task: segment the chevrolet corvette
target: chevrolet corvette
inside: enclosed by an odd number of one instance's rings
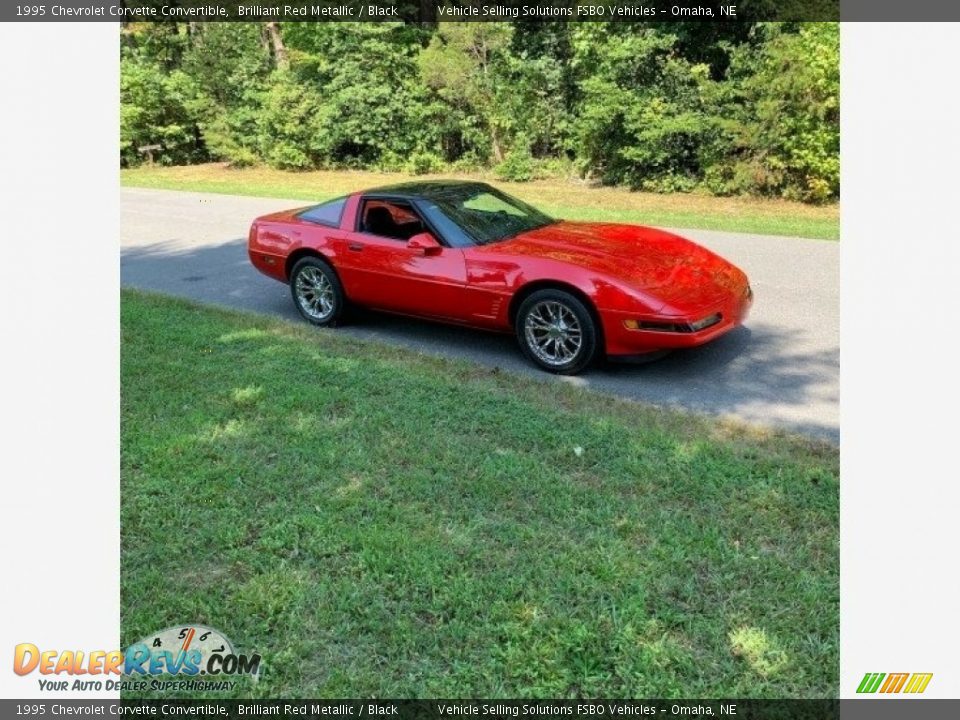
[[[666,231],[638,225],[557,220],[485,183],[458,181],[417,181],[375,188],[307,207],[265,215],[252,222],[248,238],[249,259],[260,272],[289,285],[295,307],[306,321],[323,327],[338,324],[350,304],[387,312],[515,334],[523,353],[535,364],[553,373],[577,374],[599,356],[624,360],[707,343],[743,323],[754,298],[746,275],[737,267],[697,244]]]

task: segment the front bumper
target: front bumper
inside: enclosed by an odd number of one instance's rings
[[[746,320],[753,302],[753,295],[749,288],[741,295],[681,317],[638,317],[637,313],[609,310],[599,312],[603,324],[606,353],[609,357],[641,355],[666,350],[694,347],[710,342],[740,325]],[[685,331],[649,329],[649,324],[660,323],[665,325],[690,326],[715,313],[719,313],[720,321],[703,329]]]

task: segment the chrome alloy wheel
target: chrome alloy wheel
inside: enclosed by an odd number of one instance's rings
[[[582,332],[579,320],[572,310],[561,302],[546,300],[535,305],[526,316],[524,327],[525,337],[529,348],[541,361],[552,367],[564,366],[574,360],[580,353],[583,341]]]
[[[307,266],[298,274],[295,283],[296,299],[302,310],[311,318],[317,321],[324,321],[332,315],[335,309],[335,301],[334,288],[327,276],[319,268]]]

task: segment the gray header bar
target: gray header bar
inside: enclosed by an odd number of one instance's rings
[[[329,22],[341,20],[431,22],[446,20],[472,21],[549,20],[593,22],[695,21],[700,22],[738,22],[764,20],[802,21],[960,21],[960,4],[941,0],[914,0],[908,3],[894,0],[687,0],[441,0],[208,0],[37,0],[33,2],[7,2],[0,4],[0,22],[80,22],[255,21],[272,20]]]
[[[37,0],[22,2],[0,2],[0,22],[49,22],[296,21],[330,22],[343,21],[395,22],[554,20],[576,22],[751,22],[761,20],[798,21],[960,21],[960,3],[937,0],[914,0],[908,3],[895,0],[441,0],[226,0]]]
[[[933,19],[918,11],[917,4],[895,4],[886,0],[853,0],[849,11],[837,0],[35,0],[0,4],[0,21],[112,22],[231,21],[402,21],[406,22],[544,20],[579,22],[645,22],[684,21],[707,22],[748,22],[760,20],[802,21],[836,21],[846,12],[844,19]],[[960,6],[938,5],[931,0],[926,5],[930,12],[960,17]]]
[[[0,22],[66,22],[282,20],[327,22],[343,20],[432,22],[440,20],[497,21],[520,19],[623,22],[664,21],[735,22],[762,20],[841,21],[960,21],[960,4],[941,0],[913,0],[909,3],[892,0],[730,0],[726,2],[687,0],[584,0],[577,2],[550,0],[502,1],[460,0],[437,3],[426,0],[366,0],[290,0],[286,3],[270,0],[56,0],[38,0],[34,2],[7,2],[0,4]]]

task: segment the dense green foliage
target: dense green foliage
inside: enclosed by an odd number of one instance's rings
[[[717,194],[758,194],[821,202],[839,195],[839,35],[837,23],[720,25],[690,23],[444,23],[434,26],[368,23],[236,23],[127,25],[122,32],[121,161],[125,166],[143,162],[142,144],[163,144],[157,160],[168,165],[220,159],[239,165],[262,163],[285,169],[348,167],[426,173],[442,170],[492,169],[503,179],[521,181],[543,176],[574,175],[649,191],[705,190]]]

